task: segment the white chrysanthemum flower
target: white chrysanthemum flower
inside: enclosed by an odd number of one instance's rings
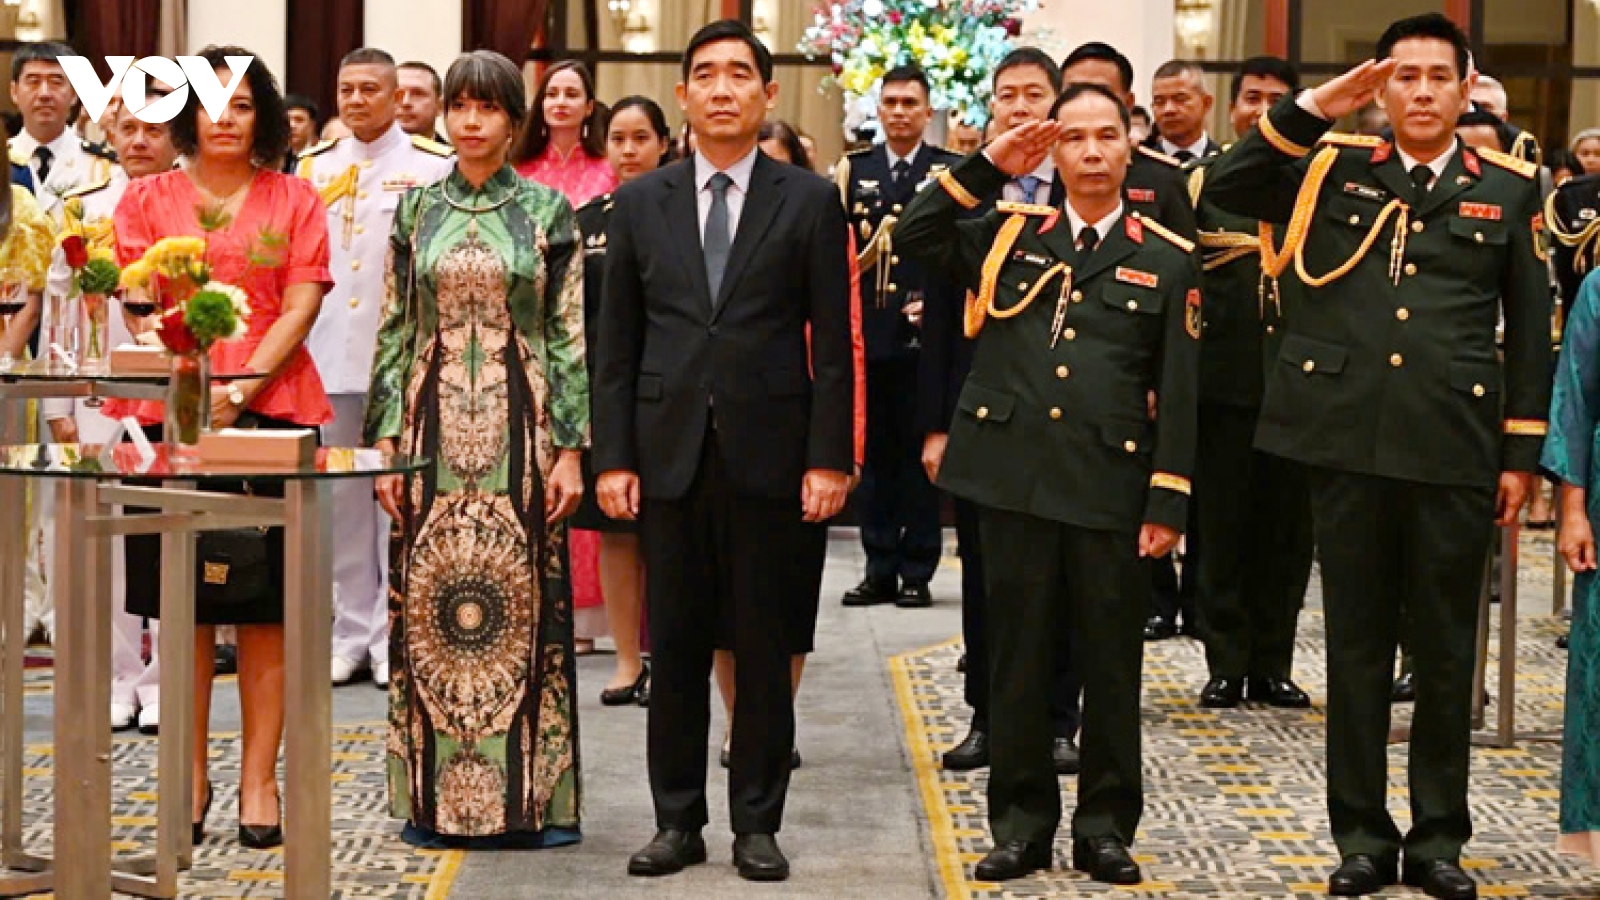
[[[236,325],[233,333],[225,339],[236,340],[243,338],[248,333],[248,323],[251,312],[251,308],[248,296],[243,289],[233,285],[212,281],[205,286],[204,290],[213,291],[223,294],[229,298],[236,316]]]

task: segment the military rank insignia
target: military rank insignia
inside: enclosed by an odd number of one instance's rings
[[[1464,218],[1491,221],[1501,221],[1503,214],[1502,207],[1495,204],[1472,202],[1462,202],[1459,207],[1459,214]]]
[[[1202,324],[1201,291],[1197,288],[1191,288],[1187,293],[1185,303],[1185,328],[1190,337],[1197,340],[1201,337]]]
[[[1115,279],[1119,282],[1126,283],[1153,289],[1159,286],[1159,277],[1154,274],[1119,266],[1115,271]]]
[[[1129,200],[1135,203],[1139,203],[1152,204],[1156,203],[1156,195],[1154,189],[1144,188],[1128,188],[1126,192]]]

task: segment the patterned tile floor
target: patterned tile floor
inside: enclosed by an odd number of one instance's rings
[[[1326,876],[1336,862],[1323,803],[1323,693],[1325,674],[1321,614],[1314,608],[1301,616],[1295,672],[1318,702],[1310,711],[1285,711],[1256,706],[1221,712],[1197,708],[1196,695],[1206,676],[1201,644],[1181,638],[1147,646],[1143,711],[1147,806],[1135,850],[1148,880],[1136,889],[1111,888],[1070,870],[1068,838],[1058,835],[1055,871],[1002,886],[971,881],[972,866],[988,848],[984,773],[946,773],[938,768],[938,756],[965,733],[967,715],[955,666],[960,644],[946,643],[892,659],[894,679],[941,876],[948,900],[1093,896],[1300,898],[1322,896]],[[1472,800],[1476,832],[1464,862],[1480,881],[1484,897],[1600,898],[1600,872],[1554,852],[1561,745],[1525,740],[1513,749],[1474,749]],[[1516,710],[1519,730],[1560,728],[1566,654],[1553,644],[1566,625],[1557,617],[1524,614],[1519,626]],[[1525,539],[1519,592],[1525,610],[1550,611],[1549,537],[1533,534]],[[1405,745],[1393,745],[1390,754],[1390,804],[1403,831],[1406,826]],[[1070,816],[1073,789],[1067,779],[1063,801]],[[1386,894],[1423,896],[1411,888],[1391,888]],[[1409,706],[1398,705],[1396,725],[1409,718]]]
[[[382,752],[384,727],[379,723],[345,724],[336,725],[333,752],[333,900],[443,900],[461,859],[458,852],[418,852],[397,840],[398,824],[387,816]],[[179,880],[181,898],[277,898],[283,895],[283,859],[281,850],[255,851],[241,846],[236,839],[239,738],[237,733],[212,733],[212,769],[216,793],[206,842],[195,849],[194,867]],[[155,738],[120,737],[114,742],[113,823],[114,853],[123,854],[147,853],[155,840]],[[31,847],[47,849],[50,843],[51,761],[49,745],[28,746],[25,757],[26,838]],[[30,688],[47,688],[47,675],[29,673]]]

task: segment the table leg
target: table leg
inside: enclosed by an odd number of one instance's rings
[[[25,480],[20,477],[0,477],[0,560],[0,861],[8,868],[19,868],[24,852],[22,837],[23,765],[25,716],[24,674],[26,645],[25,622],[25,562],[28,534],[24,505]]]
[[[163,533],[161,540],[162,573],[161,577],[160,688],[162,701],[158,753],[158,813],[156,889],[166,896],[175,896],[178,871],[189,868],[192,861],[192,798],[196,787],[192,782],[192,763],[194,722],[195,532]],[[193,489],[194,483],[173,483],[168,486],[179,491]]]
[[[107,538],[90,532],[86,519],[100,511],[95,481],[66,478],[56,482],[58,540],[54,570],[57,613],[55,719],[55,859],[68,862],[54,867],[56,900],[103,900],[111,895],[111,847],[109,829],[111,806],[111,738],[109,716],[110,685],[109,546]]]
[[[286,652],[285,693],[297,704],[286,726],[285,849],[285,900],[325,900],[330,896],[331,776],[331,591],[332,545],[330,483],[320,480],[292,480],[286,484]]]

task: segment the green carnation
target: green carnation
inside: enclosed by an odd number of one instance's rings
[[[218,340],[234,337],[239,324],[239,319],[232,300],[227,293],[216,290],[201,290],[191,297],[185,305],[184,321],[201,347],[209,347]]]
[[[115,262],[104,258],[91,258],[78,275],[80,290],[86,294],[109,294],[117,289],[121,273]]]

